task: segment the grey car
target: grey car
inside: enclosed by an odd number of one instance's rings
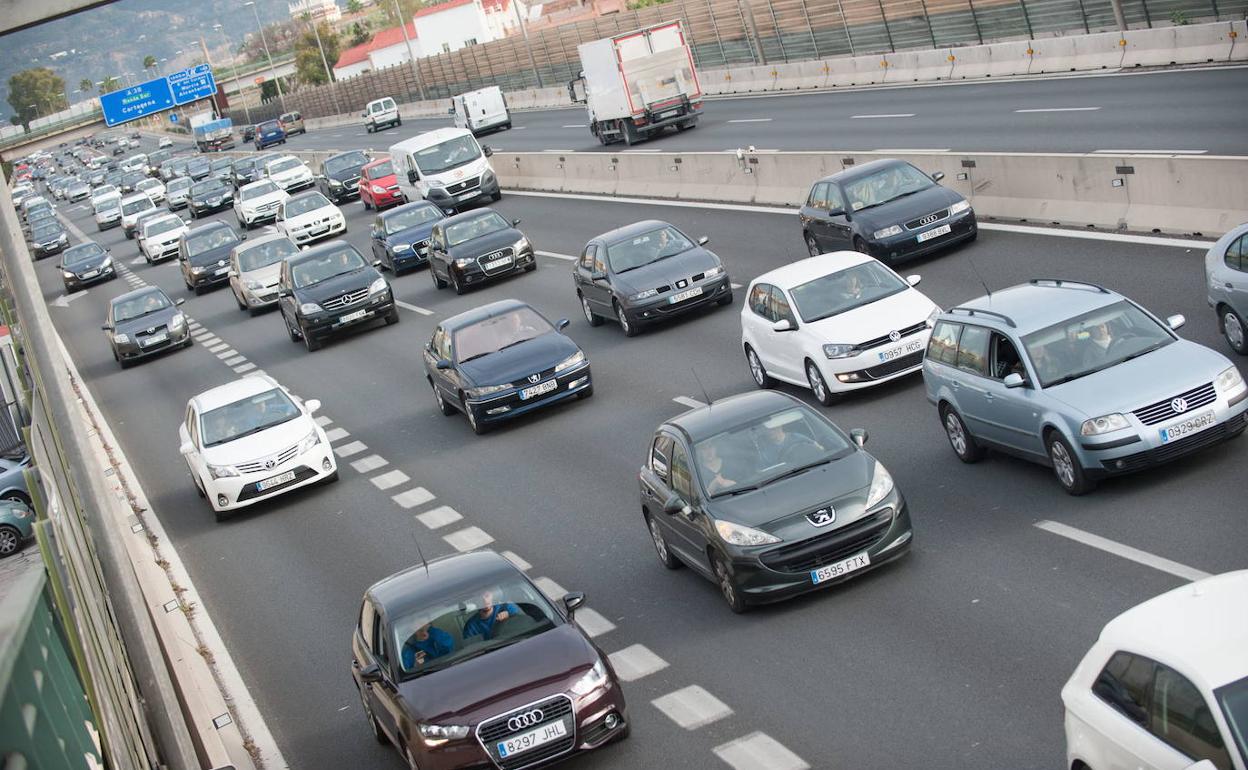
[[[185,315],[177,308],[185,301],[180,298],[175,302],[159,287],[149,286],[120,295],[111,300],[106,321],[102,328],[106,332],[113,356],[123,369],[138,361],[171,349],[189,347],[192,343]]]
[[[1075,496],[1090,491],[1101,477],[1150,468],[1242,434],[1248,421],[1248,386],[1228,358],[1206,347],[1180,338],[1175,332],[1185,321],[1179,314],[1162,321],[1126,297],[1094,284],[1054,279],[1037,279],[952,308],[937,318],[922,367],[928,400],[935,404],[953,450],[964,463],[978,462],[989,447],[1052,467],[1061,487]]]
[[[1233,229],[1217,241],[1207,253],[1205,263],[1206,284],[1209,304],[1217,313],[1219,329],[1224,335],[1229,346],[1239,355],[1248,355],[1248,320],[1248,272],[1248,222]]]

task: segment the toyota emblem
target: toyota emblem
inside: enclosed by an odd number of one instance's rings
[[[510,730],[517,731],[540,724],[544,718],[544,712],[540,709],[532,709],[528,711],[509,718],[507,723]]]
[[[831,524],[835,521],[836,513],[833,507],[828,506],[819,509],[811,513],[806,514],[806,517],[811,524],[817,528],[826,526]]]
[[[276,461],[272,459],[265,460],[264,467],[267,469],[272,469],[276,465]]]
[[[1175,397],[1170,403],[1172,410],[1176,413],[1182,413],[1188,410],[1188,403],[1183,397]]]
[[[527,379],[530,383],[537,384],[541,379],[541,374],[539,373],[528,375]]]
[[[900,332],[896,330],[890,332],[888,336],[891,341],[896,342],[900,340],[901,336]]]

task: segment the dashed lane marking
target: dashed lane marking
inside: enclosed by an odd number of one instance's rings
[[[677,403],[690,408],[697,408],[706,406],[707,404],[701,401],[691,398],[683,396],[673,397],[672,400]]]
[[[905,118],[914,117],[915,113],[896,113],[892,114],[870,114],[854,115],[849,119],[882,119]]]
[[[395,300],[395,304],[399,307],[426,316],[432,315],[433,311],[399,300]]]
[[[380,474],[371,478],[370,480],[379,490],[387,490],[407,482],[411,479],[401,470],[393,470],[386,473]]]
[[[594,638],[610,632],[616,628],[614,624],[592,608],[582,607],[576,611],[574,618],[577,625],[590,637]]]
[[[1156,555],[1062,523],[1043,520],[1034,524],[1038,528],[1123,558],[1190,581],[1200,580],[1211,576],[1208,573]]]
[[[567,129],[579,129],[588,128],[587,124],[570,124],[561,126],[562,128]]]
[[[1032,113],[1051,113],[1074,112],[1082,112],[1097,111],[1101,109],[1099,106],[1084,106],[1082,107],[1064,107],[1042,108],[1035,108],[1017,109],[1013,112],[1025,114]]]
[[[355,441],[345,445],[333,448],[335,454],[342,458],[346,458],[354,455],[366,450],[367,446],[363,443],[359,441]]]
[[[463,518],[457,511],[449,506],[445,505],[415,516],[421,523],[430,529],[437,529],[459,521]]]
[[[531,568],[531,564],[515,553],[511,551],[505,551],[501,554],[518,569],[523,572],[528,570]]]
[[[693,730],[732,715],[733,710],[705,689],[697,685],[691,685],[653,700],[652,704],[684,730]],[[578,610],[576,617],[579,622],[582,610]]]
[[[558,259],[568,261],[576,261],[580,258],[576,256],[552,252],[536,250],[535,253],[540,256]]]
[[[227,349],[223,351],[216,353],[218,358],[224,361],[225,359],[234,357],[239,355],[237,351],[231,348],[230,349],[227,344]]]
[[[380,468],[388,464],[386,459],[378,455],[374,454],[351,463],[353,469],[360,473],[367,473]]]
[[[730,285],[732,289],[737,290],[743,288],[743,285],[738,283],[731,283]]]
[[[423,487],[414,487],[414,488],[393,496],[392,499],[396,504],[405,509],[410,509],[419,505],[422,505],[436,498],[433,494]]]
[[[619,678],[624,681],[634,681],[666,668],[669,664],[642,644],[633,644],[608,656]]]
[[[442,538],[458,551],[465,552],[477,549],[494,542],[494,538],[478,527],[471,526],[446,535]]]
[[[771,122],[773,118],[750,118],[748,119],[735,119],[729,120],[726,122],[730,124],[743,123],[756,123]]]
[[[318,426],[325,427],[333,423],[333,420],[327,416],[323,415],[315,417],[315,421]]]
[[[1197,150],[1193,149],[1175,150],[1143,150],[1099,149],[1092,152],[1099,154],[1128,155],[1197,155],[1206,154],[1208,150],[1201,149]]]
[[[228,359],[223,359],[223,361],[226,365],[231,367],[239,365],[247,361],[246,356],[238,355]]]
[[[257,368],[254,363],[247,362],[233,368],[234,373],[242,374],[250,372]]]
[[[332,443],[347,437],[351,434],[345,429],[339,427],[337,428],[333,428],[326,431],[326,438]]]
[[[713,752],[722,760],[736,770],[809,770],[810,765],[779,742],[762,732],[755,732],[716,747]]]
[[[552,579],[548,577],[539,577],[534,580],[535,585],[552,601],[559,601],[567,592],[562,586]]]

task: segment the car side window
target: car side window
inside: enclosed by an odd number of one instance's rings
[[[1151,732],[1168,745],[1195,761],[1208,759],[1220,770],[1232,770],[1232,764],[1213,715],[1201,693],[1187,678],[1165,665],[1157,664],[1149,710]]]
[[[1248,233],[1230,244],[1224,257],[1224,262],[1227,267],[1239,272],[1248,272]]]
[[[369,601],[365,600],[362,604],[359,626],[365,645],[371,650],[373,648],[375,637],[374,632],[375,612],[373,607]]]
[[[188,432],[189,432],[192,445],[196,447],[200,445],[199,440],[198,421],[197,416],[192,409],[189,419],[190,422]]]
[[[372,642],[369,648],[383,669],[387,668],[388,663],[387,648],[385,642],[385,634],[381,616],[374,613],[373,620]]]
[[[670,460],[673,441],[669,436],[659,435],[654,440],[651,451],[650,464],[651,470],[670,486],[671,482],[670,473]]]
[[[988,363],[989,345],[991,334],[987,328],[972,326],[966,326],[963,331],[959,342],[956,367],[962,370],[983,376],[988,376]]]
[[[1001,334],[994,332],[991,335],[990,351],[991,355],[989,376],[996,380],[1002,380],[1008,375],[1014,372],[1026,378],[1026,372],[1021,359],[1013,342]]]
[[[1121,651],[1114,653],[1091,687],[1094,695],[1139,726],[1148,728],[1148,701],[1155,665],[1151,659]]]
[[[958,342],[962,328],[960,324],[945,321],[941,321],[936,324],[930,337],[926,357],[931,360],[950,365],[954,365],[956,361]]]
[[[749,306],[752,312],[761,317],[767,320],[771,320],[770,299],[770,287],[766,284],[756,284],[751,290],[748,300]]]
[[[829,212],[844,211],[844,200],[837,184],[833,183],[829,183],[827,199],[827,208]]]
[[[827,191],[830,184],[826,182],[818,182],[812,188],[808,201],[808,207],[819,209],[827,209]]]
[[[687,454],[684,447],[680,444],[673,442],[671,457],[671,487],[681,498],[687,501],[693,501],[692,483]]]
[[[605,261],[605,249],[595,251],[593,271],[596,273],[606,274],[607,268]]]
[[[796,327],[796,319],[791,309],[788,299],[782,290],[773,286],[771,291],[774,320],[778,321],[783,320],[788,320]]]

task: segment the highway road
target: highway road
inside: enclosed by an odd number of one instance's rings
[[[1064,752],[1059,689],[1107,619],[1183,579],[1038,528],[1052,520],[1211,573],[1245,567],[1242,506],[1233,483],[1244,463],[1242,438],[1148,474],[1109,481],[1087,498],[1065,496],[1044,468],[996,455],[973,467],[957,462],[915,376],[848,399],[824,412],[843,427],[870,430],[868,448],[887,465],[909,502],[917,538],[911,555],[841,587],[737,617],[731,614],[710,582],[659,566],[639,515],[636,474],[654,426],[703,397],[691,368],[715,398],[753,388],[739,345],[741,300],[627,340],[614,323],[591,329],[579,314],[566,259],[597,233],[641,218],[666,218],[692,235],[708,235],[737,283],[805,255],[796,220],[789,215],[507,194],[495,208],[520,224],[543,255],[539,270],[457,297],[418,272],[392,279],[403,308],[401,324],[353,333],[312,355],[289,341],[276,314],[247,317],[224,289],[198,298],[184,290],[175,264],[131,264],[138,249],[116,229],[98,235],[84,206],[61,205],[67,218],[126,265],[125,277],[49,310],[82,374],[102,407],[292,768],[401,767],[397,755],[372,743],[349,674],[349,638],[362,592],[372,581],[416,562],[416,540],[429,558],[454,550],[444,537],[475,528],[531,565],[530,574],[588,594],[597,644],[641,666],[642,675],[624,685],[634,725],[631,739],[571,765],[578,768],[727,767],[721,756],[757,746],[750,768],[847,768],[950,767],[1023,770],[1060,767]],[[195,492],[177,450],[176,428],[189,396],[238,376],[220,357],[265,370],[303,397],[322,399],[343,474],[339,484],[289,495],[219,525]],[[563,317],[595,367],[596,395],[476,437],[463,419],[438,414],[417,355],[440,318],[507,296],[527,300],[553,319]],[[1225,350],[1202,290],[1201,252],[1184,248],[984,230],[977,243],[906,266],[942,307],[982,294],[975,269],[992,288],[1051,274],[1106,283],[1162,314],[1185,313],[1187,338]],[[186,299],[201,343],[123,372],[112,360],[100,326],[109,298],[144,282]],[[651,701],[696,684],[718,700],[713,722],[687,731]],[[356,202],[346,206],[350,241],[367,254],[368,215]],[[54,259],[35,265],[48,302],[63,295]]]

